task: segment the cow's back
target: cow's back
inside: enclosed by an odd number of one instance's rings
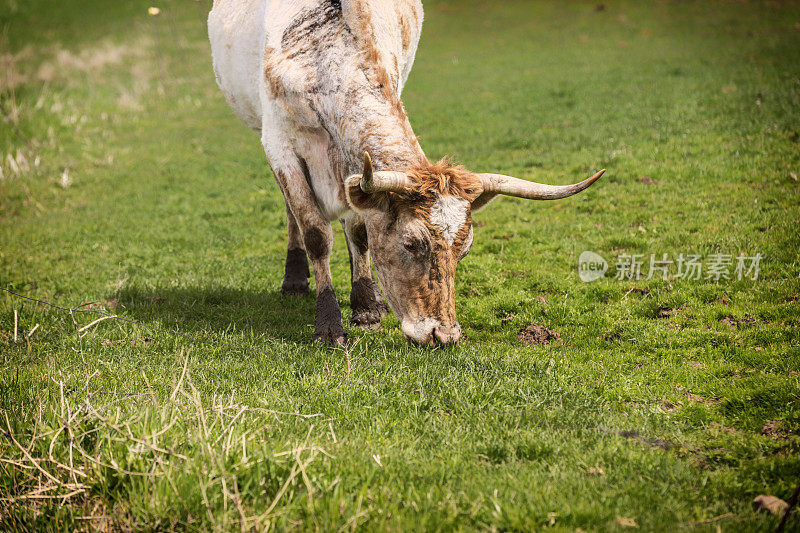
[[[261,93],[263,71],[260,67],[263,55],[265,35],[265,13],[267,0],[215,0],[208,19],[208,29],[212,52],[214,70],[218,84],[229,104],[242,122],[256,131],[260,131],[262,126]]]
[[[219,86],[236,115],[248,126],[257,131],[263,127],[262,108],[266,101],[280,99],[280,107],[289,107],[298,118],[308,116],[304,100],[312,93],[329,92],[330,87],[315,86],[313,71],[333,74],[322,85],[338,85],[335,79],[349,76],[355,56],[365,53],[357,41],[366,40],[375,48],[399,96],[413,62],[422,23],[422,7],[419,0],[215,0],[209,16],[208,26],[215,72]],[[340,12],[340,22],[329,21],[333,27],[343,23],[346,33],[352,33],[353,46],[333,46],[323,64],[303,65],[311,57],[286,48],[292,45],[290,37],[293,32],[301,34],[304,41],[302,47],[315,46],[320,37],[304,29],[314,28],[318,33],[327,29],[313,17],[328,14],[333,10]],[[341,45],[347,41],[337,28],[335,41]],[[342,70],[335,74],[330,73],[331,68]]]

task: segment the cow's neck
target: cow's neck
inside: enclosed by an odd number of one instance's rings
[[[418,142],[397,91],[396,80],[388,75],[381,65],[362,63],[354,79],[340,79],[335,99],[330,108],[335,110],[328,125],[329,131],[333,129],[344,152],[350,172],[359,172],[363,163],[363,152],[369,152],[376,170],[407,170],[427,163],[427,159]]]
[[[384,117],[371,121],[365,126],[357,161],[363,162],[363,151],[369,152],[376,170],[395,170],[404,171],[420,166],[428,160],[422,150],[407,118],[403,112],[402,116],[395,119]]]
[[[427,159],[416,138],[402,104],[396,105],[374,95],[360,95],[356,104],[345,106],[335,121],[334,128],[347,163],[349,173],[360,172],[363,162],[364,151],[369,152],[376,170],[398,170],[402,171],[421,166]]]
[[[349,132],[352,137],[348,139],[353,163],[361,168],[364,151],[369,152],[376,170],[405,170],[421,166],[427,161],[414,133],[400,97],[402,78],[398,58],[406,54],[392,34],[395,23],[375,2],[362,1],[350,3],[349,8],[343,10],[343,19],[353,38],[353,44],[359,51],[352,56],[357,66],[343,82],[345,98],[349,108],[345,111],[351,116]]]

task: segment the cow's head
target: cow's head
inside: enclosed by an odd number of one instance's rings
[[[363,174],[350,176],[346,181],[345,190],[351,207],[364,215],[372,261],[376,268],[378,279],[391,308],[400,321],[403,333],[408,338],[422,344],[456,343],[462,334],[456,317],[454,280],[457,263],[469,252],[473,239],[471,213],[499,194],[539,200],[563,198],[584,190],[603,174],[603,170],[583,182],[567,186],[550,186],[497,174],[476,174],[443,161],[405,172],[373,170],[369,156],[365,153]]]

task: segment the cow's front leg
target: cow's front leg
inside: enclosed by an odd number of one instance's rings
[[[307,252],[312,264],[316,286],[315,327],[313,338],[315,342],[319,342],[342,346],[346,343],[346,334],[342,325],[341,312],[333,288],[329,262],[332,249],[333,234],[331,226],[327,221],[323,224],[303,228],[303,236]]]
[[[285,294],[304,296],[309,294],[309,286],[308,279],[310,275],[305,245],[302,234],[295,217],[290,208],[287,199],[286,204],[287,225],[288,233],[288,242],[285,266],[285,273],[281,290]]]
[[[351,324],[366,329],[378,329],[381,325],[381,319],[388,314],[388,308],[373,277],[369,259],[367,235],[363,217],[355,213],[352,213],[345,218],[341,220],[345,233],[350,258],[351,274],[351,291],[350,300],[352,313]]]
[[[329,261],[332,249],[333,232],[330,223],[322,213],[306,178],[303,165],[296,159],[287,156],[287,150],[276,154],[270,151],[270,145],[264,144],[277,181],[283,192],[288,206],[296,221],[302,237],[304,246],[313,270],[316,288],[315,327],[313,338],[315,342],[319,342],[342,346],[346,343],[346,334],[343,328],[340,309],[333,288]]]

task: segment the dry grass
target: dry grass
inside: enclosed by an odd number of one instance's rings
[[[40,409],[28,420],[10,421],[7,413],[3,413],[2,440],[0,444],[0,467],[4,475],[17,480],[13,493],[0,497],[0,516],[34,519],[42,512],[53,510],[50,504],[70,509],[70,518],[92,530],[116,530],[137,529],[136,520],[123,505],[109,509],[108,502],[101,497],[103,481],[110,478],[137,478],[150,487],[167,486],[174,497],[173,503],[188,505],[180,487],[185,491],[186,479],[195,480],[209,524],[226,529],[269,529],[276,518],[282,515],[282,501],[301,486],[310,499],[319,491],[309,476],[309,468],[320,455],[331,457],[324,447],[314,442],[314,424],[309,425],[305,439],[271,455],[287,473],[264,510],[255,511],[243,502],[235,470],[246,466],[253,458],[251,448],[257,435],[268,432],[286,416],[309,420],[321,417],[320,413],[305,414],[245,405],[235,401],[234,395],[214,396],[209,406],[204,404],[187,371],[188,353],[184,358],[184,366],[165,402],[151,388],[137,396],[100,397],[98,387],[93,382],[99,370],[84,376],[78,402],[74,399],[77,392],[63,375],[50,377],[58,392],[59,411]],[[133,413],[122,407],[135,397],[163,404],[160,408],[146,407]],[[183,453],[186,448],[201,452],[190,457]],[[14,430],[15,425],[33,430]]]

